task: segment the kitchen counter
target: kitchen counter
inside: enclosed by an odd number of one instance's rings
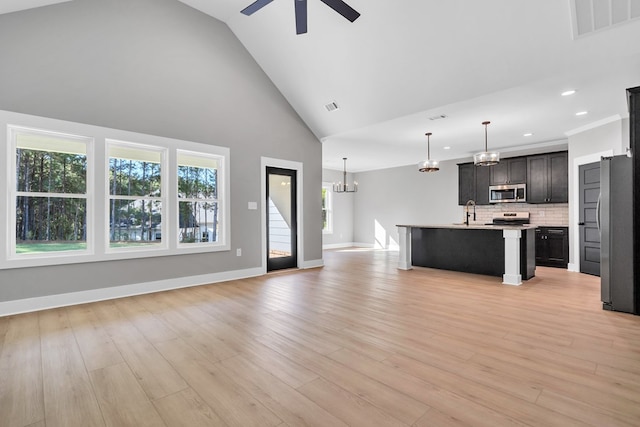
[[[463,223],[454,223],[452,224],[446,224],[424,225],[395,225],[398,227],[421,228],[434,228],[457,229],[471,229],[494,230],[519,230],[534,229],[539,226],[529,224],[523,225],[492,225],[473,223],[467,225]]]
[[[503,277],[503,284],[518,285],[535,275],[535,225],[489,225],[473,224],[458,224],[415,225],[407,224],[397,225],[400,237],[400,252],[398,268],[406,270],[419,266]]]

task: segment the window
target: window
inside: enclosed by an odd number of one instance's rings
[[[13,201],[16,214],[12,216],[15,233],[15,239],[10,249],[10,255],[19,256],[39,254],[65,253],[71,251],[87,251],[88,216],[87,151],[91,139],[77,136],[60,134],[32,129],[9,127],[9,133],[15,157],[15,181]]]
[[[109,156],[108,160],[109,174],[108,184],[109,188],[109,248],[114,250],[133,249],[145,249],[162,247],[162,212],[164,204],[163,175],[164,152],[163,148],[111,141],[107,141]]]
[[[63,264],[221,251],[230,250],[229,148],[9,112],[0,110],[0,148],[0,191],[0,269]]]
[[[178,241],[179,245],[210,244],[216,243],[220,240],[219,217],[219,202],[218,171],[220,167],[220,157],[201,153],[178,150],[177,154],[178,190]]]
[[[323,184],[322,189],[322,214],[323,226],[322,231],[326,234],[332,234],[332,199],[331,184]]]

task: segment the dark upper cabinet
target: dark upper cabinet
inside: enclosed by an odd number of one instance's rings
[[[559,152],[535,156],[531,156],[527,158],[527,203],[564,203],[568,202],[568,152]]]
[[[512,158],[504,159],[494,166],[490,167],[490,185],[518,184],[527,183],[527,157],[520,157],[518,158]]]
[[[465,205],[468,200],[474,200],[477,205],[489,205],[489,193],[488,189],[490,180],[490,171],[492,167],[488,167],[476,166],[472,163],[458,164],[459,180],[459,186],[458,190],[459,200],[458,205]]]
[[[472,163],[467,163],[458,165],[459,183],[458,191],[459,199],[458,205],[465,205],[468,200],[475,200],[475,193],[476,189],[475,184],[475,170],[476,166]]]
[[[475,200],[477,205],[489,205],[489,193],[490,177],[491,171],[494,166],[474,166],[476,175],[475,192]]]

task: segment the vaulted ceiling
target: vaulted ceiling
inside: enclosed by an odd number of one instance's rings
[[[323,166],[341,170],[343,157],[348,157],[350,172],[413,164],[426,158],[426,132],[431,132],[431,156],[440,160],[466,158],[484,147],[484,130],[481,122],[489,119],[489,148],[507,153],[533,147],[543,149],[560,146],[571,133],[627,115],[625,88],[640,86],[640,7],[636,0],[620,0],[596,2],[578,2],[571,0],[490,0],[480,1],[458,0],[346,0],[361,16],[352,24],[319,0],[308,0],[308,34],[295,35],[294,0],[275,0],[249,17],[239,13],[254,0],[178,0],[227,24],[323,144]],[[61,2],[53,0],[0,0],[0,13]],[[329,112],[325,105],[335,102],[339,109]],[[577,90],[573,96],[560,96],[567,89]]]

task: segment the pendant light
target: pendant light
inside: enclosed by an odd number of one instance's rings
[[[353,186],[348,186],[347,181],[346,162],[347,158],[343,158],[344,165],[343,170],[343,182],[333,183],[333,192],[340,193],[346,193],[357,192],[358,188],[358,184],[355,180],[353,183]]]
[[[427,136],[428,152],[427,160],[423,161],[418,164],[419,170],[421,172],[435,172],[439,171],[439,161],[430,159],[430,137],[432,134],[431,132],[424,134]]]
[[[485,151],[478,153],[474,155],[474,164],[477,166],[491,166],[499,163],[500,153],[496,151],[489,152],[487,146],[487,125],[490,124],[490,121],[485,121],[481,123],[485,126]]]

